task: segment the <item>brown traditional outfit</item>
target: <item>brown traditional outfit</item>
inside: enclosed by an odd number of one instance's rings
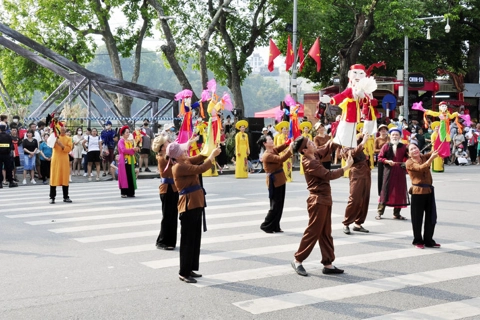
[[[323,137],[322,137],[318,135],[314,137],[314,143],[317,148],[319,148],[322,146],[323,146],[328,143],[331,139],[332,138],[328,135],[326,135]],[[331,154],[336,150],[332,150],[329,154],[325,155],[325,156],[322,160],[322,164],[326,169],[330,170],[331,168]]]
[[[355,222],[358,225],[363,224],[367,216],[370,196],[371,180],[371,171],[367,157],[363,151],[363,145],[358,145],[356,148],[352,149],[352,155],[354,162],[349,171],[350,187],[350,194],[347,206],[345,212],[345,217],[343,223],[346,227]],[[346,159],[348,157],[348,153],[344,152],[342,156]]]
[[[157,156],[156,158],[158,162],[158,168],[161,177],[160,181],[159,190],[160,197],[162,204],[162,217],[160,231],[159,235],[156,241],[156,246],[163,249],[172,249],[176,247],[178,219],[178,203],[179,195],[173,179],[172,166],[167,166],[168,162],[164,156]]]
[[[183,163],[177,163],[172,167],[172,171],[175,185],[179,192],[178,211],[180,213],[181,229],[180,254],[180,269],[179,273],[182,277],[189,278],[193,270],[197,271],[199,267],[200,248],[201,244],[202,216],[206,204],[205,199],[205,192],[200,182],[199,175],[211,168],[212,163],[208,158],[203,164],[199,165],[206,157],[199,155],[188,159]]]
[[[424,245],[427,247],[432,247],[437,246],[436,242],[433,240],[433,236],[437,218],[436,206],[434,192],[432,176],[430,170],[430,165],[427,161],[430,157],[432,152],[424,155],[420,155],[420,162],[416,162],[412,159],[408,159],[406,163],[406,167],[412,182],[412,186],[409,191],[411,195],[411,214],[413,233],[414,238],[411,244],[418,245]],[[423,236],[422,235],[422,228],[424,213],[425,215],[425,222]]]
[[[263,167],[266,173],[266,181],[269,192],[270,208],[266,217],[260,228],[264,231],[268,233],[281,232],[280,222],[283,211],[286,187],[286,177],[283,168],[283,163],[292,157],[292,152],[289,150],[283,154],[278,155],[288,147],[285,143],[277,147],[274,147],[272,152],[265,151],[262,158]]]
[[[309,215],[309,223],[304,233],[298,251],[294,254],[296,261],[301,263],[309,256],[314,247],[318,240],[322,257],[321,263],[324,265],[330,265],[335,259],[333,239],[331,235],[331,219],[332,201],[330,181],[338,178],[342,176],[345,171],[341,168],[332,171],[328,170],[322,165],[322,161],[331,154],[337,145],[330,143],[317,149],[314,155],[314,159],[309,159],[304,156],[302,162],[305,172],[305,178],[310,195],[307,200],[307,208]]]

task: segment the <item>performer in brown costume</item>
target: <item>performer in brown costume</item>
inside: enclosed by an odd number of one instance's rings
[[[215,158],[221,151],[220,148],[215,148],[203,164],[197,165],[206,158],[201,155],[189,158],[185,149],[179,143],[173,142],[167,148],[166,153],[169,158],[169,162],[168,166],[174,163],[172,170],[174,181],[179,193],[178,210],[180,214],[181,228],[180,253],[180,264],[179,279],[188,283],[197,283],[195,277],[201,277],[201,275],[193,272],[199,270],[199,262],[201,241],[202,223],[202,215],[205,204],[205,192],[200,183],[199,175],[210,169]]]
[[[416,145],[411,143],[408,148],[410,157],[405,164],[412,183],[412,186],[408,192],[412,195],[411,212],[412,225],[414,238],[412,244],[419,249],[424,249],[424,247],[439,248],[442,246],[433,240],[433,236],[437,218],[436,207],[432,175],[431,176],[430,167],[434,159],[438,157],[438,150],[422,155]],[[422,235],[422,226],[425,214],[425,222],[423,236]]]
[[[295,254],[291,265],[298,274],[304,276],[308,276],[302,264],[302,263],[310,254],[318,240],[322,257],[321,263],[324,265],[323,274],[336,274],[343,273],[343,270],[335,267],[332,263],[335,259],[333,239],[331,235],[331,220],[332,200],[330,184],[330,180],[337,179],[342,176],[345,170],[348,170],[353,163],[353,157],[349,156],[344,167],[331,171],[326,169],[322,164],[323,159],[331,154],[334,149],[339,146],[330,142],[317,149],[315,145],[309,138],[300,137],[295,140],[293,148],[295,152],[300,152],[303,156],[302,163],[304,167],[305,177],[310,194],[307,200],[307,208],[309,215],[309,222],[303,236],[298,250]]]
[[[383,124],[378,127],[377,131],[378,131],[380,136],[376,137],[374,147],[374,152],[377,157],[377,165],[378,171],[377,169],[378,174],[377,176],[378,192],[379,197],[381,192],[383,181],[383,176],[384,166],[382,162],[378,161],[378,155],[383,145],[389,142],[388,132],[388,128],[387,126]]]
[[[274,147],[273,139],[269,135],[263,136],[258,140],[258,144],[264,147],[265,151],[262,158],[263,167],[266,173],[266,181],[269,192],[270,208],[266,217],[260,228],[267,233],[283,232],[280,227],[280,221],[282,216],[284,204],[286,188],[286,177],[283,168],[283,163],[292,157],[292,145],[288,151],[281,155],[279,154],[289,146],[286,143],[277,147]]]
[[[331,140],[331,138],[326,132],[326,130],[324,126],[321,122],[317,122],[314,127],[315,131],[316,130],[317,134],[314,139],[315,147],[319,148],[324,145]],[[322,160],[322,164],[326,169],[330,170],[331,166],[331,154],[327,154]],[[333,149],[332,153],[335,151]]]
[[[172,167],[171,165],[167,167],[168,161],[166,158],[166,150],[170,142],[167,134],[161,134],[153,140],[152,150],[157,153],[156,157],[158,164],[158,168],[160,175],[159,193],[162,204],[162,216],[160,232],[156,242],[157,249],[171,250],[175,249],[177,237],[178,215],[178,203],[179,195],[173,179]]]
[[[354,223],[353,231],[368,233],[369,231],[362,226],[367,216],[370,196],[371,180],[371,170],[369,165],[368,158],[363,151],[365,143],[368,139],[368,135],[366,133],[360,143],[354,148],[342,148],[342,157],[346,160],[350,153],[354,161],[349,173],[350,185],[350,194],[345,213],[343,232],[346,234],[350,234],[349,224]]]

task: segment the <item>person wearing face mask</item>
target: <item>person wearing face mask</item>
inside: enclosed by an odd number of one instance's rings
[[[115,130],[112,129],[112,124],[109,120],[105,122],[105,129],[101,133],[101,138],[103,142],[103,148],[102,152],[103,160],[102,162],[104,171],[103,176],[104,178],[109,170],[109,168],[111,163],[113,162],[114,158],[115,143],[117,139]]]
[[[76,130],[76,134],[73,137],[73,144],[74,146],[73,151],[73,155],[74,161],[73,159],[72,173],[75,177],[75,175],[79,176],[80,174],[82,159],[82,153],[84,149],[82,144],[84,139],[83,136],[83,132],[82,128],[78,127]]]
[[[49,134],[44,134],[43,136],[43,140],[40,144],[39,151],[40,163],[40,167],[43,183],[45,186],[47,183],[47,179],[50,178],[50,167],[53,150],[52,148],[48,146],[47,141],[49,137]]]
[[[403,144],[400,140],[400,131],[397,127],[390,128],[390,142],[386,144],[382,147],[378,156],[379,163],[383,163],[384,168],[382,185],[377,212],[375,219],[380,220],[387,206],[394,207],[393,213],[394,219],[405,220],[407,219],[400,214],[401,209],[410,204],[407,192],[405,162],[408,158],[406,145]]]

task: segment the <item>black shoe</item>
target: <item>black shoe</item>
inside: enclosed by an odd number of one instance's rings
[[[63,200],[63,202],[70,203],[72,203],[72,200],[69,198],[67,198]]]
[[[50,204],[55,204],[55,199],[50,199],[50,203],[49,201]]]
[[[159,245],[157,243],[156,247],[157,249],[170,251],[175,249],[176,248],[171,246]]]
[[[145,170],[145,172],[151,172],[151,170],[147,167]]]
[[[179,278],[182,282],[183,281],[187,283],[197,283],[197,280],[190,276],[188,277],[184,277],[180,275],[179,274]]]
[[[303,265],[299,264],[301,265],[296,266],[295,261],[292,261],[291,264],[292,268],[294,269],[296,273],[302,276],[308,276],[308,274],[304,268]]]
[[[142,172],[142,169],[140,167],[139,172]]]
[[[13,182],[9,183],[9,188],[18,187],[18,184]]]
[[[344,226],[343,228],[343,232],[346,234],[351,234],[349,226]]]
[[[191,277],[196,278],[202,277],[202,275],[194,272],[192,271],[190,275]]]
[[[353,231],[361,232],[365,233],[369,233],[369,230],[368,230],[364,228],[363,227],[363,226],[358,227],[354,226],[353,229]]]
[[[108,174],[104,173],[102,175],[103,177],[107,177],[105,176]]]
[[[342,269],[340,269],[334,266],[333,269],[327,268],[324,267],[322,271],[323,274],[340,274],[344,273],[344,270]]]

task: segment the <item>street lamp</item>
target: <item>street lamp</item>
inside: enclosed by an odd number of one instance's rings
[[[408,96],[408,83],[409,78],[408,73],[409,73],[408,68],[409,68],[408,64],[409,60],[409,42],[408,37],[409,36],[405,35],[404,40],[404,66],[403,85],[404,103],[403,108],[404,106],[404,111],[403,115],[408,124],[409,109]],[[432,16],[434,17],[417,18],[414,20],[441,20],[439,19],[445,20],[444,16]],[[450,32],[451,28],[449,24],[449,20],[447,17],[447,23],[445,27],[445,32],[448,33]],[[427,33],[427,39],[430,40],[430,28],[428,28]]]

